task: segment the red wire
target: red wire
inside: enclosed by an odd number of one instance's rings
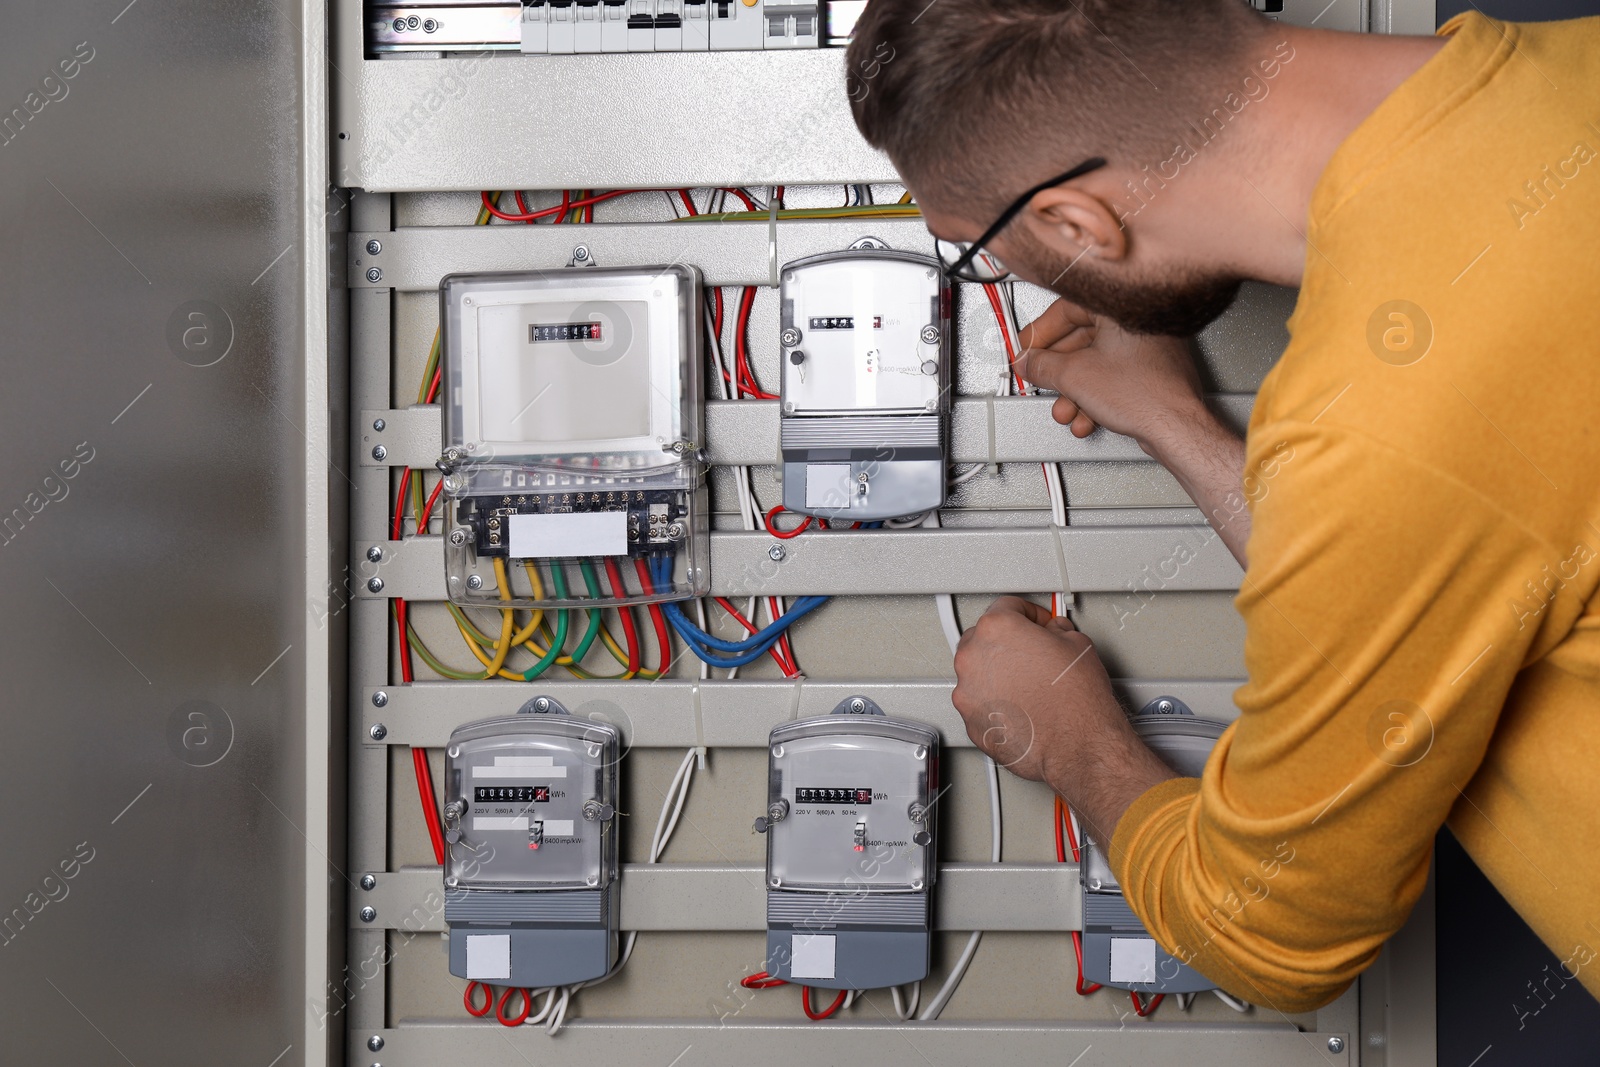
[[[659,605],[653,603],[648,606],[649,613],[655,629],[658,645],[659,673],[665,673],[671,661],[671,649],[666,622]],[[643,559],[636,559],[635,563],[645,595],[654,595],[655,589],[649,575],[647,562]]]
[[[753,635],[759,632],[757,626],[745,617],[725,598],[715,597],[716,602],[737,622],[749,633]],[[768,651],[786,677],[795,677],[798,672],[791,660],[786,660],[776,642]]]
[[[402,681],[407,684],[413,682],[413,674],[411,654],[407,629],[408,625],[407,602],[401,598],[393,598],[394,612],[398,630],[398,640]]]
[[[815,1022],[829,1018],[837,1012],[845,1000],[847,992],[846,990],[839,990],[835,998],[829,1007],[820,1012],[814,1011],[811,1005],[811,987],[802,985],[802,1006],[807,1017]]]
[[[403,522],[407,493],[409,488],[412,471],[408,466],[402,470],[391,529],[391,540],[398,541],[402,539],[403,529]]]
[[[1136,1013],[1139,1017],[1144,1018],[1150,1015],[1164,998],[1164,994],[1157,993],[1147,1004],[1142,1004],[1136,992],[1130,990],[1129,995]]]
[[[775,527],[773,523],[774,517],[779,513],[785,511],[784,507],[780,504],[768,510],[765,514],[763,521],[767,530],[772,536],[782,539],[793,538],[809,527],[812,521],[812,516],[805,516],[802,522],[791,530],[783,531]]]
[[[555,207],[517,214],[502,211],[494,203],[488,190],[480,192],[483,206],[495,217],[510,222],[530,222],[540,218],[553,216],[562,217],[573,209],[582,208],[621,196],[642,191],[635,189],[614,190],[575,200],[570,200],[570,194],[564,192],[563,204]]]
[[[480,1018],[488,1014],[494,1005],[495,999],[492,988],[488,984],[472,981],[467,984],[463,998],[464,1006],[469,1015]],[[486,997],[482,1009],[475,1008],[473,1001],[473,992],[478,989],[482,989]]]
[[[496,1007],[496,1018],[503,1026],[512,1027],[521,1025],[531,1012],[531,993],[529,989],[522,987],[507,987]],[[505,1014],[505,1007],[513,993],[520,993],[525,1003],[520,1014],[514,1018],[508,1019]]]
[[[734,337],[735,344],[736,366],[740,389],[758,399],[777,399],[777,394],[768,393],[761,390],[755,380],[749,365],[746,341],[747,327],[755,296],[755,287],[746,287],[741,297]]]
[[[625,605],[619,605],[618,610],[628,652],[628,662],[627,669],[629,673],[636,673],[640,666],[638,639],[630,609]],[[614,559],[607,557],[605,561],[605,567],[615,597],[620,598],[627,596],[619,569]]]
[[[1007,356],[1007,363],[1015,386],[1019,394],[1025,392],[1025,387],[1014,369],[1017,355],[1012,344],[1006,318],[996,284],[986,283],[983,288],[995,315]]]
[[[440,496],[444,483],[441,478],[428,498],[418,524],[418,534],[425,533],[431,518],[431,514]]]
[[[430,769],[425,749],[418,747],[411,748],[416,779],[426,825],[432,845],[436,863],[443,865],[445,861],[445,841],[436,804]]]
[[[1056,850],[1058,862],[1065,862],[1067,857],[1067,844],[1070,840],[1072,857],[1076,862],[1079,857],[1079,848],[1075,833],[1072,829],[1069,806],[1058,796],[1055,802],[1055,828]],[[1075,930],[1071,934],[1077,969],[1075,989],[1079,996],[1086,996],[1102,988],[1100,983],[1085,983],[1083,961],[1082,933]]]
[[[740,200],[748,211],[756,211],[757,207],[753,200],[742,189],[736,188],[725,188],[724,191],[732,194]]]
[[[514,198],[518,208],[519,212],[525,215],[529,213],[529,210],[524,199],[521,189],[514,191]]]
[[[790,984],[785,980],[773,977],[766,971],[760,971],[740,979],[741,986],[745,988],[758,989],[770,988]]]
[[[592,223],[594,210],[593,203],[591,203],[583,209],[583,214],[582,221],[585,223]],[[589,195],[590,190],[585,190],[585,196]]]
[[[782,208],[785,187],[781,186],[777,186],[774,192],[774,197],[780,209]]]
[[[687,189],[678,189],[677,193],[689,216],[695,216],[699,214],[695,207],[693,202]]]
[[[438,391],[441,383],[442,369],[442,365],[436,367],[436,370],[426,394],[425,403],[430,404],[435,403]]]

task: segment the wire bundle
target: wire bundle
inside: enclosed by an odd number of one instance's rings
[[[755,631],[741,641],[732,641],[716,637],[702,629],[689,619],[678,604],[670,602],[660,606],[672,627],[697,656],[714,667],[738,667],[753,662],[769,652],[783,637],[790,626],[800,618],[827,602],[828,597],[806,596],[798,598],[790,609],[766,627]],[[671,584],[671,556],[658,555],[651,558],[650,566],[653,581],[659,585]],[[749,627],[753,625],[734,612],[731,605],[722,600],[722,606]]]

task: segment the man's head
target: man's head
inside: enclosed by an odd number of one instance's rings
[[[917,197],[931,230],[945,240],[972,241],[1023,191],[1092,157],[1105,157],[1107,167],[1034,196],[1020,216],[987,246],[1018,274],[1142,333],[1193,333],[1225,309],[1240,279],[1201,260],[1169,253],[1153,241],[1137,247],[1136,218],[1221,131],[1210,106],[1216,103],[1225,125],[1233,114],[1223,100],[1262,75],[1255,66],[1270,26],[1239,0],[871,0],[848,52],[847,83],[858,127],[869,142],[887,153]]]

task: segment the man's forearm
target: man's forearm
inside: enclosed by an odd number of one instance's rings
[[[1207,518],[1242,568],[1247,565],[1246,550],[1251,521],[1243,486],[1246,444],[1201,404],[1194,411],[1164,419],[1139,441],[1144,450],[1170,471]]]

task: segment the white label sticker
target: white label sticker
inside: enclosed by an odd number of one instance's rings
[[[1110,979],[1113,983],[1143,984],[1156,982],[1156,943],[1150,938],[1130,938],[1112,937],[1111,942]]]
[[[466,976],[469,980],[486,981],[503,981],[511,978],[510,934],[480,935],[469,934],[466,938]]]
[[[625,555],[628,547],[626,511],[613,511],[548,514],[516,514],[509,516],[509,554],[514,558],[545,558]]]
[[[574,820],[550,820],[543,821],[543,832],[548,837],[569,837],[574,835]]]
[[[472,823],[473,831],[527,831],[529,826],[528,816],[474,816]]]
[[[831,980],[835,978],[835,951],[836,939],[834,935],[812,934],[797,934],[792,934],[790,978],[795,979],[824,979]]]
[[[808,508],[844,509],[851,506],[850,478],[851,466],[847,463],[813,463],[805,465],[805,501]]]
[[[560,766],[539,767],[499,766],[474,765],[472,769],[472,777],[476,779],[496,779],[523,778],[539,780],[563,778],[568,776],[566,767]]]

